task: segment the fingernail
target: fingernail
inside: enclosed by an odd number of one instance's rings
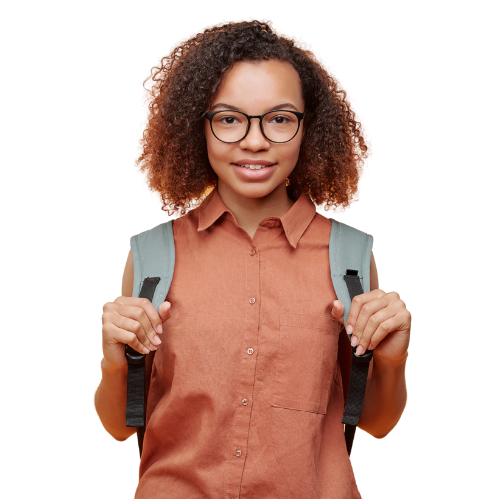
[[[163,332],[162,328],[162,324],[159,324],[157,327],[157,329],[158,333],[162,334]]]
[[[346,330],[348,334],[352,334],[353,332],[353,326],[350,324],[348,324],[346,328]]]
[[[370,343],[368,347],[368,350],[373,350],[373,347],[371,343]]]
[[[157,349],[157,347],[153,344],[150,342],[150,349],[154,351],[158,350]]]
[[[351,346],[356,346],[358,344],[358,340],[356,336],[352,336],[351,339]]]
[[[159,335],[155,335],[154,339],[153,339],[155,343],[159,345],[160,343],[161,345],[161,341],[159,337],[157,336]]]
[[[150,352],[145,346],[142,351],[144,354],[148,354]]]
[[[362,349],[364,348],[360,345],[359,344],[356,350],[356,354],[359,355],[361,355],[362,354],[364,349]]]

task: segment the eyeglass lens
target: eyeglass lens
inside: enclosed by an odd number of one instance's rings
[[[235,111],[221,111],[214,115],[212,121],[212,126],[213,132],[218,139],[225,142],[237,142],[243,139],[246,133],[248,126],[248,118],[242,113]],[[264,134],[269,140],[276,142],[287,142],[296,134],[299,126],[299,120],[295,114],[284,111],[277,111],[266,114],[263,118],[262,123]]]

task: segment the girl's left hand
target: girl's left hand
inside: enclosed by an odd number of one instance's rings
[[[357,296],[353,299],[347,321],[346,332],[352,334],[351,345],[357,346],[356,354],[363,354],[367,349],[374,350],[374,356],[377,360],[390,363],[396,363],[406,359],[409,343],[411,323],[411,315],[397,292],[386,293],[378,288],[369,292]],[[332,315],[337,321],[343,324],[344,305],[337,299],[333,304]]]

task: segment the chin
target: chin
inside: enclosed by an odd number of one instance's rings
[[[272,193],[278,186],[260,186],[256,184],[252,185],[247,185],[234,191],[241,196],[248,198],[262,198]]]

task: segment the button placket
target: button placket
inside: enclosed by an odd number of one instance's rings
[[[253,346],[257,349],[259,331],[260,311],[259,301],[260,295],[260,265],[259,250],[251,246],[245,248],[245,258],[246,278],[244,284],[247,303],[243,320],[240,327],[241,343],[240,373],[237,391],[241,398],[236,400],[238,408],[235,414],[232,439],[233,447],[233,457],[237,458],[246,457],[247,451],[241,448],[243,443],[247,443],[250,430],[251,406],[249,397],[253,394],[255,382],[255,375],[257,356],[250,356],[255,352]],[[245,460],[235,460],[231,465],[234,473],[228,476],[228,485],[231,496],[238,495],[245,467]],[[262,238],[263,234],[257,234],[258,238]]]

